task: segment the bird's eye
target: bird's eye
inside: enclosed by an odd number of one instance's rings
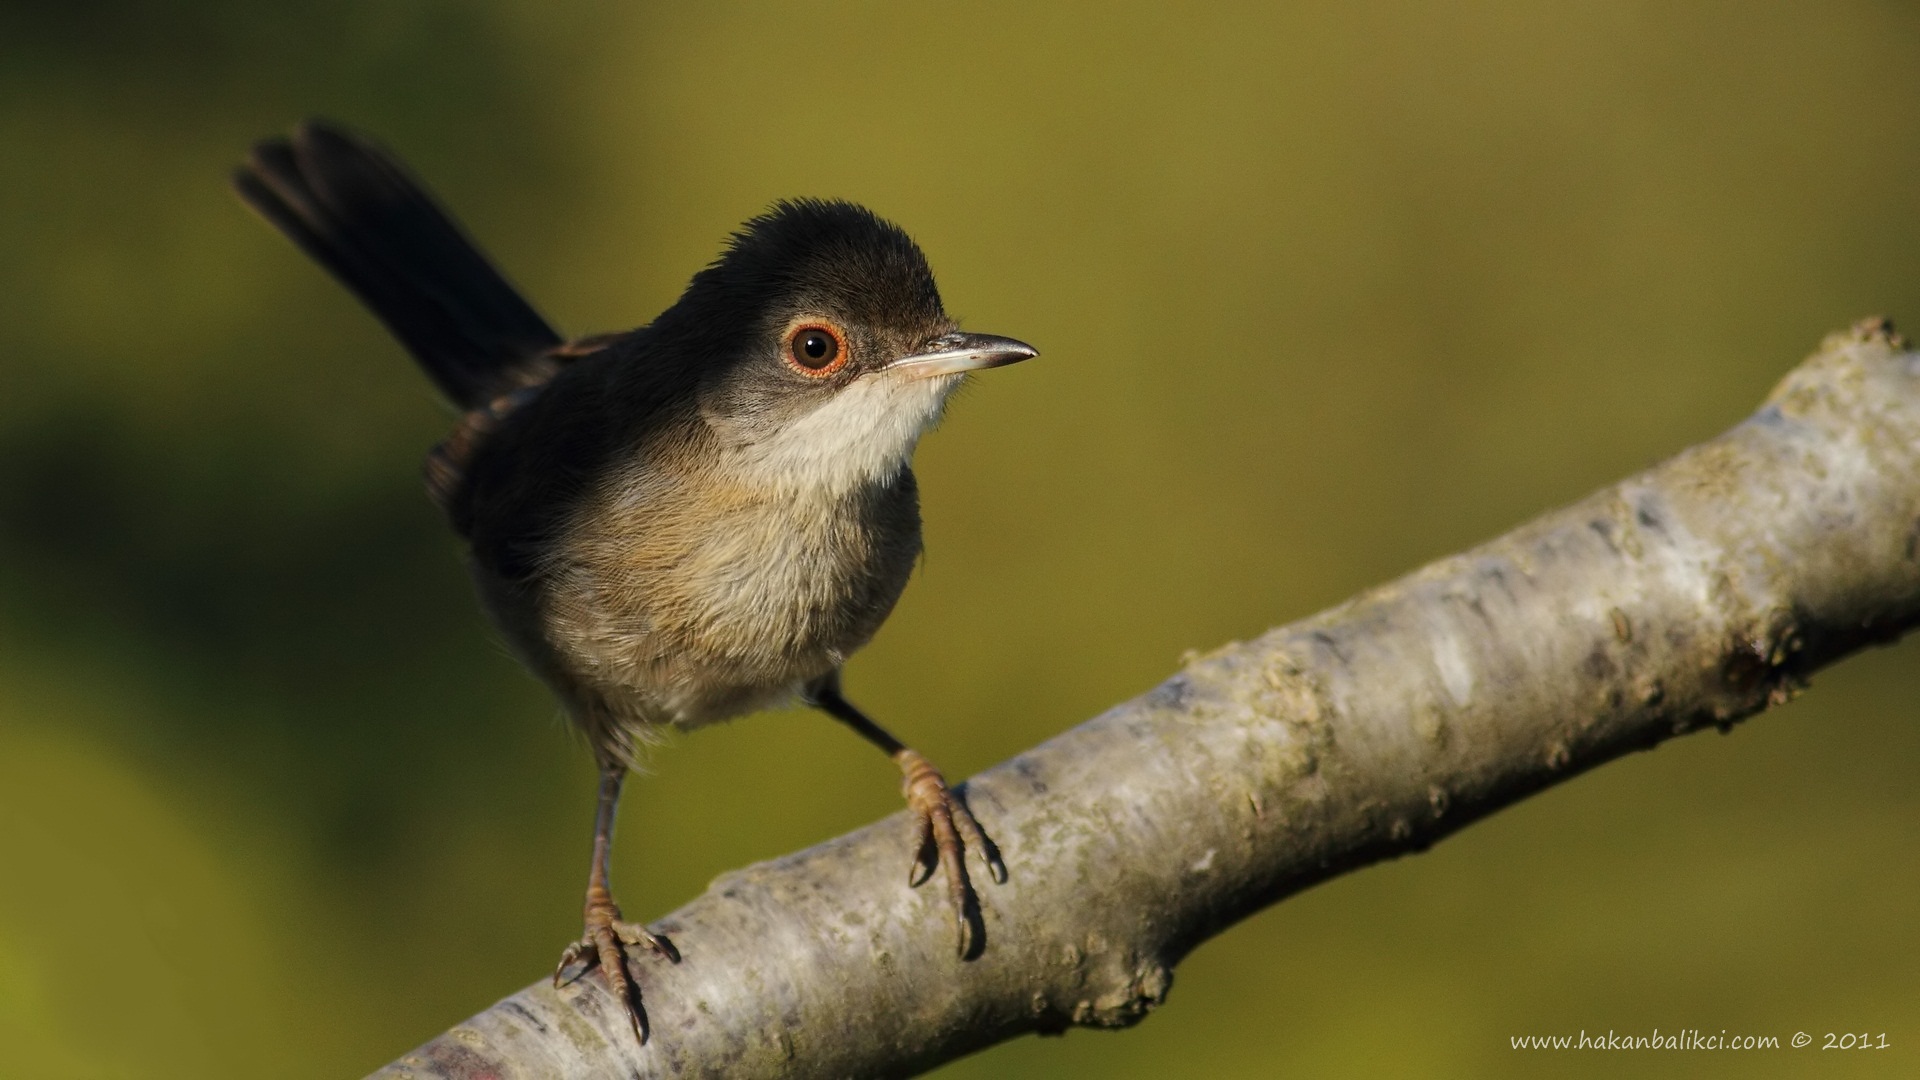
[[[817,377],[833,374],[845,365],[848,351],[843,337],[836,327],[822,323],[807,323],[794,328],[788,335],[786,357],[789,363],[803,374]]]

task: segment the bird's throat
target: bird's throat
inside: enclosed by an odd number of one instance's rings
[[[888,482],[908,465],[919,438],[937,423],[946,400],[961,380],[958,375],[915,380],[879,373],[851,383],[812,410],[763,437],[735,448],[740,477],[773,493],[804,497],[841,497],[864,485]]]

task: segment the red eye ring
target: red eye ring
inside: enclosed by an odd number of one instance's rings
[[[833,375],[846,366],[850,355],[845,336],[837,327],[824,321],[810,320],[796,325],[788,331],[782,356],[789,367],[810,378],[821,378]]]

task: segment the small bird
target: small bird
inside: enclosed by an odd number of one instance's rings
[[[1007,876],[995,846],[934,765],[864,715],[841,693],[841,665],[877,632],[905,587],[923,542],[911,454],[966,374],[1035,357],[1035,349],[1011,338],[962,332],[946,313],[925,256],[904,231],[854,203],[805,199],[781,202],[745,223],[671,307],[637,330],[565,340],[523,299],[399,161],[362,136],[310,119],[289,137],[261,141],[232,179],[240,198],[334,275],[381,319],[463,416],[426,462],[427,490],[468,546],[468,565],[484,607],[514,653],[551,688],[592,749],[601,775],[581,938],[565,950],[554,980],[598,967],[644,1044],[648,1032],[638,984],[640,949],[679,963],[674,944],[623,918],[608,883],[616,800],[642,746],[665,728],[691,729],[799,698],[849,726],[896,762],[918,831],[908,884],[944,873],[962,957],[984,946],[964,855],[971,848],[996,882]]]

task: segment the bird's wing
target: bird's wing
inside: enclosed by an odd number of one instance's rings
[[[511,380],[499,395],[465,412],[451,434],[427,454],[423,475],[431,499],[444,510],[451,512],[453,496],[465,481],[468,466],[481,445],[515,412],[537,396],[560,370],[579,359],[590,356],[620,341],[624,335],[613,333],[579,338],[535,355],[505,374]]]

